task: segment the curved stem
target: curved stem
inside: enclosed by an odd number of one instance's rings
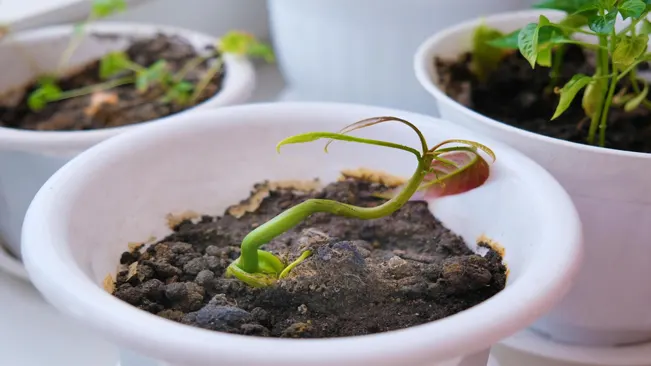
[[[404,205],[418,189],[427,173],[432,161],[433,156],[425,156],[420,160],[415,172],[402,191],[388,201],[377,207],[361,207],[323,199],[311,199],[303,202],[285,211],[251,232],[243,239],[241,247],[241,256],[238,263],[240,268],[246,272],[251,273],[257,272],[259,268],[258,255],[258,248],[302,222],[304,219],[317,212],[324,212],[340,216],[362,219],[375,219],[389,215]]]
[[[610,85],[606,97],[602,111],[601,116],[601,121],[599,127],[599,145],[604,148],[605,144],[605,137],[608,119],[609,111],[612,101],[617,82],[617,69],[613,64],[613,73],[616,75],[610,81]],[[611,36],[612,38],[610,44],[610,53],[612,54],[614,51],[615,38],[618,37],[613,29]]]

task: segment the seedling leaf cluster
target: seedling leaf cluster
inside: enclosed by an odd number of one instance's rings
[[[329,140],[325,147],[326,153],[330,143],[336,140],[377,146],[405,151],[415,156],[417,160],[417,168],[407,183],[388,193],[388,200],[375,207],[361,207],[325,199],[309,199],[288,209],[250,232],[243,240],[241,246],[241,255],[227,268],[227,275],[238,279],[253,287],[262,287],[269,286],[288,275],[292,269],[311,256],[312,252],[309,247],[294,261],[287,264],[272,253],[260,249],[261,246],[294,227],[314,213],[322,212],[357,219],[375,219],[387,216],[398,210],[411,199],[433,198],[462,193],[480,186],[489,178],[489,166],[480,151],[495,159],[494,153],[487,147],[474,141],[454,139],[444,141],[430,148],[421,131],[411,122],[395,117],[376,117],[357,122],[335,133],[329,132],[312,132],[289,137],[281,141],[277,146],[278,151],[286,145],[310,142],[325,139]],[[410,127],[417,135],[420,143],[420,149],[388,141],[369,139],[348,135],[352,131],[391,121],[398,122]]]
[[[651,34],[651,23],[647,19],[651,6],[651,0],[545,0],[534,6],[541,9],[551,9],[563,11],[565,15],[560,21],[554,22],[543,15],[539,16],[538,22],[528,24],[522,28],[507,34],[483,25],[475,29],[473,67],[478,79],[483,80],[495,70],[505,55],[516,50],[529,62],[532,68],[541,67],[550,68],[551,83],[549,90],[559,94],[559,101],[551,119],[559,118],[574,101],[579,93],[583,91],[581,104],[586,116],[591,121],[586,142],[605,147],[609,113],[612,107],[618,107],[630,112],[640,107],[651,108],[651,103],[647,98],[649,86],[647,81],[637,75],[638,66],[651,60],[651,55],[648,51],[649,34]],[[575,44],[596,54],[595,74],[590,75],[576,74],[560,88],[557,84],[565,50],[568,44]],[[626,20],[630,23],[617,31],[616,24],[618,19]],[[627,82],[616,94],[617,86]]]
[[[49,103],[108,90],[119,86],[133,84],[138,92],[146,93],[153,88],[159,88],[164,91],[159,100],[165,103],[175,103],[179,105],[188,105],[197,101],[211,81],[224,67],[224,55],[230,54],[244,57],[261,58],[268,62],[274,62],[274,54],[270,46],[257,40],[253,35],[238,31],[231,31],[224,35],[210,52],[197,56],[186,63],[178,72],[174,72],[166,60],[159,60],[148,66],[141,65],[131,60],[125,52],[118,51],[109,53],[100,59],[99,72],[100,83],[72,90],[62,90],[57,84],[57,79],[62,76],[72,56],[84,37],[84,31],[88,23],[127,9],[126,2],[122,0],[94,0],[88,18],[77,26],[68,46],[61,57],[56,75],[47,75],[40,78],[36,89],[32,91],[28,97],[28,106],[34,111],[40,111]],[[197,83],[186,80],[187,75],[204,63],[210,65]]]

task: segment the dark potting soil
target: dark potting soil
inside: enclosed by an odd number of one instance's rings
[[[430,212],[425,202],[410,202],[391,216],[374,220],[356,220],[323,213],[313,215],[294,229],[275,239],[262,248],[293,261],[309,246],[315,253],[295,268],[288,277],[267,288],[252,288],[237,280],[223,276],[227,266],[238,257],[241,240],[250,231],[284,210],[309,198],[324,198],[364,206],[376,206],[384,201],[371,195],[380,185],[349,178],[308,193],[285,189],[272,190],[256,210],[238,218],[228,213],[220,217],[203,216],[198,222],[183,221],[174,228],[174,233],[143,250],[132,248],[121,255],[122,269],[109,289],[116,297],[141,309],[181,323],[216,331],[257,336],[311,338],[363,335],[404,328],[447,317],[478,304],[503,290],[506,279],[506,270],[500,254],[490,248],[484,256],[473,253],[460,237],[444,227]]]
[[[132,83],[106,90],[103,95],[111,102],[101,103],[93,102],[91,95],[87,95],[50,103],[42,110],[35,112],[28,107],[27,100],[30,92],[38,87],[36,80],[21,90],[11,92],[11,97],[6,95],[0,98],[0,126],[13,128],[44,131],[51,130],[89,130],[129,125],[167,116],[185,110],[206,100],[220,90],[224,74],[223,70],[215,76],[195,103],[188,105],[179,105],[175,103],[164,103],[161,98],[165,92],[159,87],[152,87],[145,93],[139,93]],[[150,66],[159,60],[166,60],[173,72],[180,70],[186,62],[199,54],[188,41],[180,37],[159,34],[151,38],[134,39],[126,51],[131,60],[145,67]],[[99,78],[99,60],[86,65],[58,81],[58,86],[64,91],[97,84],[104,81]],[[211,60],[208,60],[187,74],[185,80],[195,84],[207,69]],[[112,35],[96,34],[89,36],[98,38],[117,37]]]
[[[527,60],[518,52],[513,52],[504,58],[498,68],[482,83],[471,71],[472,55],[468,52],[455,61],[435,59],[440,76],[438,82],[446,93],[459,102],[481,114],[516,127],[551,137],[578,143],[587,143],[588,130],[590,123],[581,106],[583,91],[578,94],[568,110],[556,120],[550,120],[556,108],[559,98],[550,87],[551,83],[551,69],[538,66],[533,70]],[[651,152],[651,110],[642,106],[631,112],[625,112],[621,106],[610,109],[606,138],[606,147],[637,152]],[[586,53],[578,46],[570,45],[565,52],[564,59],[558,80],[553,86],[560,88],[577,73],[593,75],[595,56],[591,53]],[[625,78],[617,85],[616,94],[625,88],[632,93],[632,88],[629,79]],[[640,70],[648,68],[646,64]]]

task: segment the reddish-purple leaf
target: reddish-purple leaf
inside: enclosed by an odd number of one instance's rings
[[[479,153],[463,150],[445,153],[438,156],[454,164],[454,165],[438,160],[433,160],[432,165],[433,173],[429,173],[424,179],[422,186],[423,198],[430,199],[459,194],[472,190],[484,184],[490,176],[490,169],[489,165]],[[412,198],[412,200],[419,198],[415,195]]]

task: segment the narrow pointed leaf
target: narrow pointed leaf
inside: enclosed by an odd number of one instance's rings
[[[372,126],[378,124],[388,122],[398,122],[406,125],[416,132],[418,136],[424,151],[427,150],[427,143],[424,137],[419,129],[412,123],[403,119],[397,117],[389,116],[383,116],[379,117],[374,117],[361,120],[357,122],[351,124],[341,129],[338,133],[341,134],[347,134],[353,131]],[[329,141],[325,147],[327,153],[328,148],[332,141]]]
[[[593,79],[590,77],[582,74],[578,74],[573,76],[571,80],[566,83],[564,87],[560,91],[560,99],[555,112],[551,119],[553,120],[559,117],[571,104],[578,92],[588,85]]]
[[[495,48],[503,49],[508,50],[518,50],[518,39],[520,31],[519,29],[501,37],[489,40],[487,44]]]
[[[582,7],[586,5],[591,5],[596,2],[593,0],[544,0],[534,4],[533,8],[560,10],[569,13],[573,13]]]
[[[458,146],[447,148],[442,148],[443,146],[451,144],[461,144],[468,145],[474,148],[482,151],[491,157],[492,161],[496,161],[496,157],[493,151],[487,146],[477,142],[469,140],[461,139],[450,139],[442,142],[438,144],[429,151],[434,152],[450,152],[460,150],[465,150],[468,148],[463,146]]]
[[[285,145],[303,143],[316,141],[320,139],[327,139],[361,143],[365,144],[381,146],[397,149],[409,152],[415,155],[420,159],[420,152],[412,148],[407,146],[385,141],[361,138],[338,133],[324,132],[311,132],[309,133],[299,134],[287,138],[279,142],[276,147],[277,151],[280,152],[280,148]]]

